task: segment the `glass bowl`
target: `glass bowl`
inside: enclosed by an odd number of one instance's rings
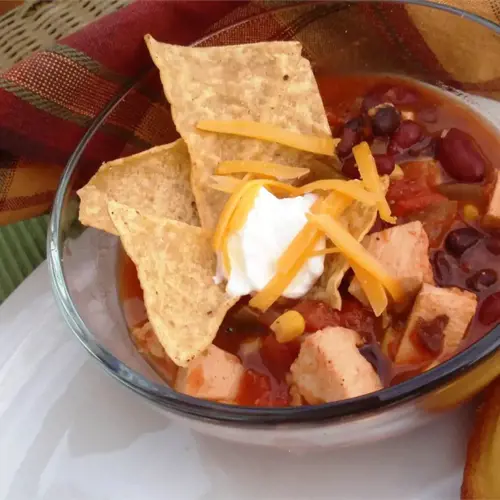
[[[90,228],[84,229],[77,221],[78,201],[75,190],[88,180],[102,162],[172,141],[177,137],[156,69],[152,69],[145,76],[122,90],[96,119],[69,160],[57,192],[48,235],[48,260],[56,301],[72,331],[105,370],[152,405],[197,430],[231,440],[293,449],[358,444],[398,434],[425,422],[441,410],[450,408],[471,397],[499,373],[500,327],[496,329],[461,353],[435,368],[398,385],[356,398],[328,404],[290,408],[255,408],[226,405],[193,398],[176,392],[160,379],[139,354],[130,340],[117,290],[118,237]],[[231,15],[232,23],[221,21],[222,28],[197,42],[199,46],[296,39],[300,40],[315,70],[342,73],[388,73],[411,77],[461,96],[492,120],[500,117],[498,99],[500,87],[500,28],[486,20],[455,9],[422,1],[392,2],[370,1],[296,4],[265,10],[265,6],[253,6],[254,15],[242,17],[246,7],[241,6]]]

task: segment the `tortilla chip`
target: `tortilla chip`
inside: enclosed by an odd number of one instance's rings
[[[180,139],[173,143],[153,148],[135,155],[104,163],[88,184],[78,191],[81,200],[79,218],[84,225],[91,226],[113,234],[118,234],[109,216],[107,204],[108,198],[118,201],[138,210],[143,214],[174,219],[193,225],[199,225],[199,220],[189,180],[190,170],[190,159],[185,142]]]
[[[119,234],[125,250],[136,266],[144,297],[148,318],[159,340],[169,357],[179,366],[185,366],[211,344],[227,311],[238,299],[227,296],[223,286],[214,284],[213,277],[215,271],[216,259],[210,243],[210,236],[200,228],[177,221],[141,215],[138,211],[110,199],[108,203],[110,217]]]
[[[324,178],[337,173],[332,165],[336,166],[338,160],[319,157],[274,143],[234,136],[201,131],[196,128],[198,121],[207,119],[228,120],[250,120],[275,125],[299,133],[321,136],[331,136],[330,129],[315,79],[309,61],[301,56],[301,46],[299,42],[273,42],[217,47],[183,47],[159,43],[147,34],[145,39],[154,62],[159,69],[165,93],[172,106],[172,115],[178,131],[188,146],[192,163],[191,183],[203,227],[211,231],[215,228],[220,213],[228,196],[209,187],[209,179],[221,161],[230,160],[257,160],[307,168]]]
[[[341,254],[327,254],[325,257],[325,269],[320,279],[309,293],[308,296],[313,299],[322,300],[330,304],[333,309],[341,310],[342,306],[342,298],[338,289],[345,274],[348,270],[350,266],[346,258]],[[377,207],[366,205],[360,202],[355,201],[346,210],[339,220],[358,241],[362,241],[374,224],[377,216]],[[385,176],[381,179],[384,190],[387,191],[389,184],[389,178]]]

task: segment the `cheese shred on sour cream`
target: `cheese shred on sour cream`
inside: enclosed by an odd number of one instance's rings
[[[263,290],[275,275],[277,262],[295,237],[307,223],[306,215],[318,197],[313,194],[281,199],[276,197],[262,186],[258,192],[253,205],[243,226],[228,237],[227,248],[231,269],[228,277],[222,262],[222,256],[218,254],[218,269],[214,281],[218,283],[227,278],[227,293],[233,296],[242,296]],[[317,255],[308,259],[282,295],[288,298],[299,298],[307,293],[324,271],[324,255]],[[321,237],[314,250],[319,251],[325,249],[325,237]]]

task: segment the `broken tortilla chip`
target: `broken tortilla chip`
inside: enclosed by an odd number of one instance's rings
[[[283,128],[292,132],[326,138],[331,137],[330,129],[315,79],[309,61],[301,56],[301,46],[299,42],[269,42],[241,45],[214,47],[181,47],[158,42],[147,34],[145,39],[154,62],[159,69],[165,93],[172,107],[172,115],[177,129],[189,148],[192,164],[191,182],[203,228],[214,230],[224,205],[228,198],[227,194],[212,189],[210,180],[220,162],[235,160],[246,160],[276,163],[293,167],[307,168],[321,178],[338,177],[338,161],[334,156],[326,163],[324,158],[275,143],[254,139],[199,130],[196,125],[203,120],[242,120],[258,122]]]
[[[110,216],[118,232],[125,250],[136,266],[140,283],[144,293],[144,300],[148,318],[159,340],[169,357],[179,366],[185,366],[211,344],[226,313],[238,299],[230,297],[225,293],[223,286],[214,284],[213,277],[215,271],[216,259],[211,246],[210,236],[203,229],[177,221],[141,215],[138,211],[110,199],[108,205]]]
[[[82,223],[113,234],[118,234],[109,216],[107,204],[108,198],[134,208],[143,214],[173,219],[193,225],[199,225],[199,220],[189,180],[191,167],[188,151],[184,142],[180,139],[173,143],[153,148],[135,155],[104,163],[88,184],[78,191],[81,200],[79,218]]]
[[[323,274],[308,295],[312,299],[325,301],[334,309],[341,310],[342,304],[342,298],[338,289],[345,274],[350,267],[349,263],[345,257],[341,254],[332,253],[325,255],[325,265]],[[374,224],[377,217],[377,207],[366,205],[358,201],[354,201],[338,219],[350,233],[355,238],[360,242],[366,236]],[[385,176],[381,178],[381,183],[385,193],[389,186],[389,178]]]

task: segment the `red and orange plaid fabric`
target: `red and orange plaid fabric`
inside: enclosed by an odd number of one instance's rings
[[[277,7],[277,2],[188,2],[139,0],[129,6],[62,40],[52,48],[35,54],[0,75],[0,225],[41,214],[49,209],[64,165],[92,120],[112,97],[131,81],[153,66],[142,39],[145,33],[150,33],[159,40],[179,44],[190,44],[204,34],[216,31],[235,22]],[[424,71],[430,70],[445,82],[460,83],[463,88],[479,90],[500,90],[500,62],[490,54],[500,55],[500,38],[493,34],[485,38],[485,28],[479,29],[477,42],[488,56],[483,60],[477,57],[478,51],[464,51],[460,58],[450,57],[449,44],[460,43],[459,35],[464,29],[464,20],[437,11],[431,16],[422,17],[422,11],[413,6],[360,3],[356,8],[367,28],[376,31],[381,45],[373,48],[373,53],[389,54],[403,45]],[[104,161],[120,156],[132,137],[143,149],[162,140],[170,134],[159,134],[155,123],[159,123],[164,108],[146,85],[132,94],[129,100],[102,128],[88,149],[85,159],[89,166],[89,175]],[[302,29],[301,23],[319,9],[334,8],[340,11],[344,2],[306,4],[301,15],[278,13],[266,17],[266,22],[248,23],[228,34],[217,35],[222,43],[254,41],[256,29],[261,39],[291,39]],[[500,0],[439,0],[435,2],[467,9],[494,22],[500,21]],[[307,46],[304,51],[315,52],[332,33],[327,29],[316,39],[319,47]],[[442,22],[447,22],[448,40],[442,40]],[[250,38],[245,30],[253,30]]]

